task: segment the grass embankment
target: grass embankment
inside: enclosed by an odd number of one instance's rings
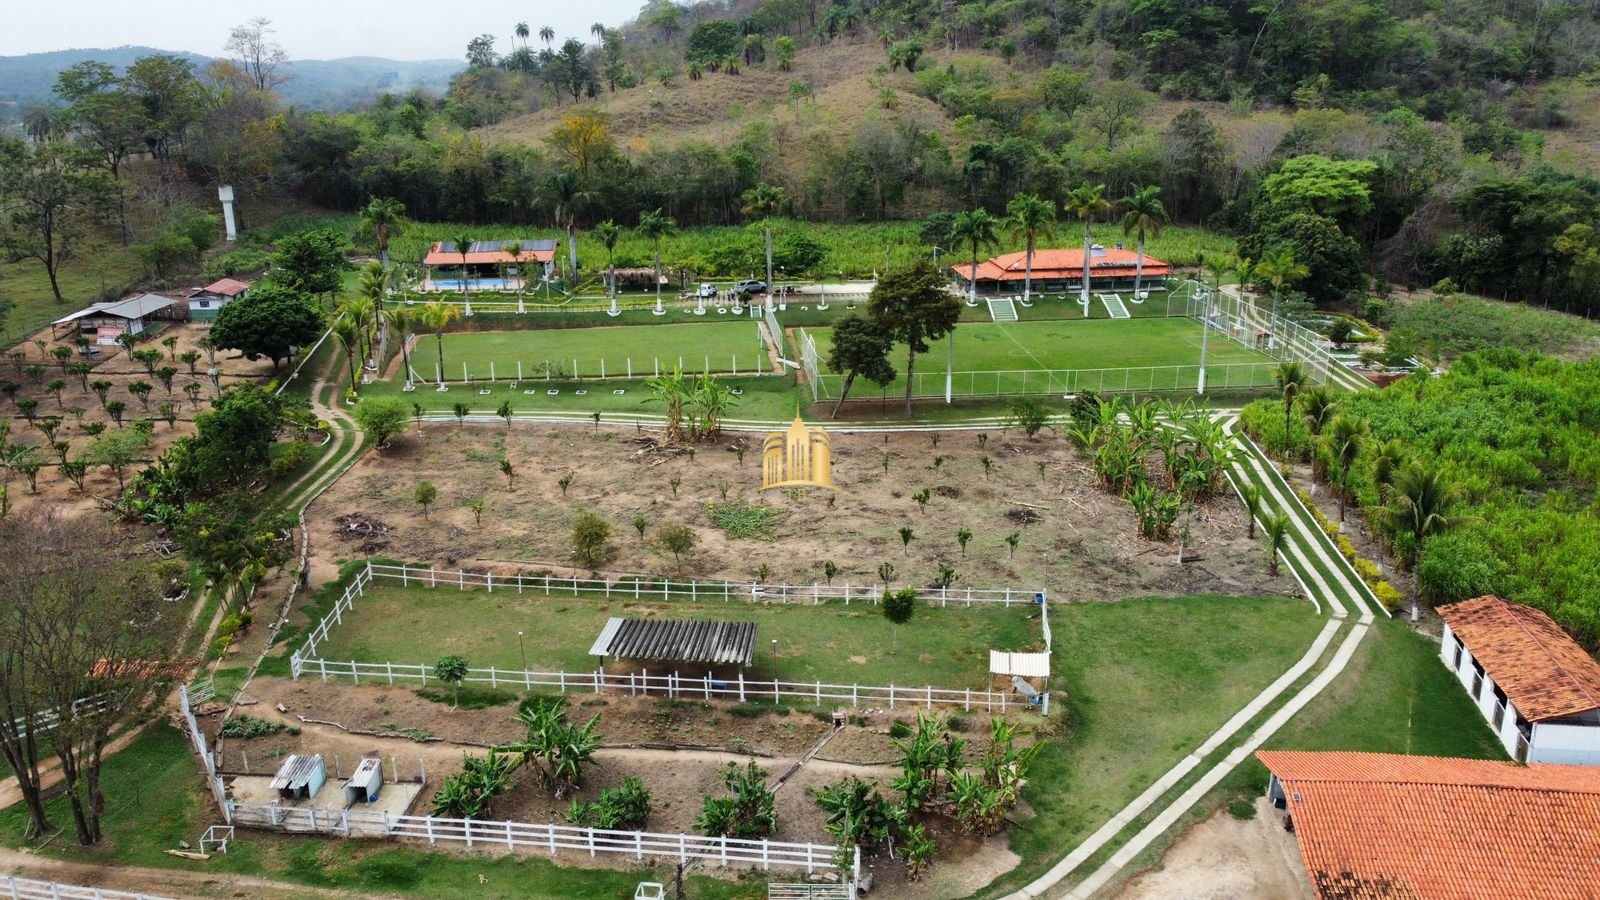
[[[896,629],[872,603],[783,604],[656,602],[493,591],[398,587],[386,583],[370,587],[316,653],[327,659],[431,665],[441,654],[460,653],[475,667],[523,668],[517,632],[524,632],[529,670],[591,672],[596,661],[586,653],[610,616],[756,622],[758,634],[754,663],[745,673],[751,679],[779,677],[782,681],[979,689],[989,686],[988,649],[1043,649],[1037,608],[1030,604],[938,608],[922,603],[911,621]],[[685,675],[704,675],[702,668],[664,662],[642,664],[659,675],[676,669]]]
[[[563,869],[538,856],[457,855],[390,843],[283,836],[242,830],[227,852],[204,863],[206,871],[224,880],[231,874],[272,878],[289,884],[345,891],[395,893],[421,897],[458,897],[470,883],[474,897],[561,900],[573,897],[630,896],[639,880],[671,881],[671,867],[625,871],[579,868]],[[53,822],[67,830],[37,852],[74,861],[193,870],[196,863],[167,856],[164,851],[195,840],[218,817],[196,776],[196,763],[182,732],[165,723],[156,723],[105,763],[104,783],[107,794],[103,845],[87,850],[72,844],[70,811],[59,797],[48,805]],[[751,886],[692,875],[685,882],[694,897],[710,900],[744,900],[765,895],[765,882]],[[0,833],[7,844],[20,845],[26,816],[22,805],[0,811]]]
[[[1024,796],[1037,815],[1012,833],[1011,845],[1023,861],[994,891],[1024,885],[1084,839],[1211,734],[1303,654],[1324,622],[1307,603],[1276,598],[1197,597],[1172,599],[1159,598],[1054,607],[1053,710],[1062,709],[1057,732],[1036,761]]]

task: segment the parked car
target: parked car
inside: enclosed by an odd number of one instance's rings
[[[713,283],[700,283],[698,290],[698,297],[708,299],[715,298],[718,293],[718,287]]]
[[[741,280],[735,284],[732,289],[733,293],[746,295],[750,294],[765,293],[767,290],[767,284],[761,280]]]

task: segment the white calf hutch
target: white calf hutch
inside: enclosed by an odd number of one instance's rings
[[[1456,674],[1510,756],[1519,761],[1600,766],[1600,664],[1543,612],[1490,595],[1438,609],[1445,624],[1441,645],[1442,661]]]

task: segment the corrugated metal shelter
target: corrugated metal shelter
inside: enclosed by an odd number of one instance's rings
[[[753,661],[758,626],[753,622],[664,620],[646,620],[611,617],[590,650],[590,655],[627,659],[672,661],[696,663],[749,665]]]
[[[345,786],[346,802],[350,804],[374,802],[378,799],[382,784],[382,761],[378,757],[363,758],[347,780]]]
[[[309,799],[318,793],[326,781],[326,769],[324,759],[319,755],[307,755],[298,754],[289,756],[280,768],[269,786],[277,792],[282,799],[293,800]]]
[[[994,674],[1022,676],[1028,678],[1048,678],[1050,674],[1050,656],[1048,652],[1031,653],[1009,652],[991,650],[990,672]]]

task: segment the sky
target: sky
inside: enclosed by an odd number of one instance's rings
[[[537,33],[544,24],[557,31],[556,45],[569,36],[592,42],[589,27],[597,21],[614,27],[636,16],[644,0],[524,0],[523,4],[424,2],[413,0],[276,0],[258,5],[188,0],[77,0],[68,13],[54,4],[18,1],[5,13],[5,25],[0,30],[0,55],[15,55],[53,50],[137,45],[221,57],[230,28],[258,15],[271,19],[276,39],[294,59],[328,59],[351,56],[371,56],[405,60],[463,58],[467,42],[481,33],[495,34],[498,52],[508,52],[515,23],[527,20],[538,46]]]

